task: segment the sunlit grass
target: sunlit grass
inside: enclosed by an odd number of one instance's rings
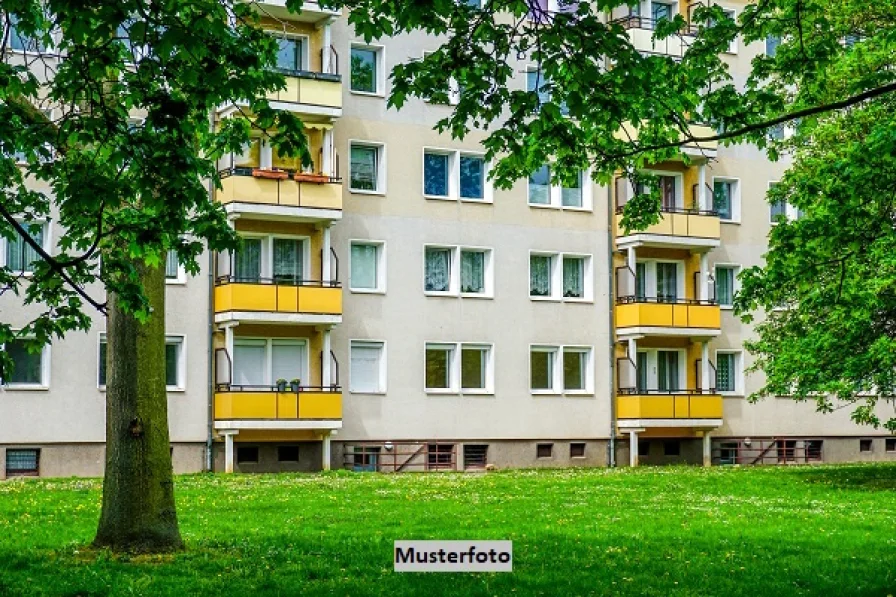
[[[0,483],[0,595],[388,595],[392,596],[483,595],[881,595],[896,594],[896,465],[859,466],[722,469],[665,468],[498,472],[486,474],[377,475],[340,472],[317,475],[191,475],[177,478],[179,517],[188,551],[172,556],[121,557],[88,549],[100,510],[99,480],[31,480]],[[513,574],[399,574],[392,571],[392,542],[397,539],[512,539],[515,545]]]

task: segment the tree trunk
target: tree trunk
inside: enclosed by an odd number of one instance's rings
[[[165,279],[162,267],[149,268],[141,263],[137,267],[153,313],[146,324],[142,324],[124,310],[113,292],[109,296],[107,325],[106,452],[102,510],[94,545],[119,551],[162,552],[181,549],[183,545],[178,526],[175,506],[167,408],[165,342]]]

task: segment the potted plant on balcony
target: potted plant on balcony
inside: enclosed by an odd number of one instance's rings
[[[297,378],[295,378],[290,381],[290,387],[292,392],[296,393],[300,391],[301,384],[301,380]]]
[[[287,171],[274,168],[254,168],[252,171],[252,176],[258,178],[272,179],[283,180],[288,178],[289,174]]]
[[[296,182],[305,182],[319,184],[323,184],[329,181],[329,176],[321,173],[305,172],[296,172],[293,177]]]
[[[287,380],[282,378],[276,380],[276,385],[278,393],[279,392],[285,392],[286,390],[287,384]]]

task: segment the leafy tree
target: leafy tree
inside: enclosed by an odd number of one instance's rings
[[[280,152],[310,161],[301,123],[291,114],[272,111],[264,95],[284,86],[284,79],[269,68],[275,63],[276,41],[259,30],[249,6],[205,0],[151,3],[133,0],[111,3],[5,0],[0,3],[6,34],[0,70],[0,171],[4,189],[0,210],[0,234],[21,250],[28,267],[13,259],[0,268],[0,286],[27,304],[42,306],[34,318],[19,329],[0,322],[0,343],[37,349],[69,331],[89,329],[92,310],[108,316],[106,461],[103,506],[95,544],[120,549],[157,551],[181,547],[174,502],[165,391],[164,262],[169,249],[191,274],[199,272],[196,260],[206,243],[211,250],[234,248],[237,240],[227,225],[223,209],[210,200],[208,181],[218,184],[216,161],[224,152],[237,151],[248,142],[251,126],[266,132]],[[37,221],[53,221],[61,230],[54,248],[46,251],[39,241]],[[224,104],[236,104],[249,118],[231,118],[212,125],[209,115]],[[0,353],[5,373],[13,371],[7,350]],[[26,54],[10,52],[9,47],[30,49]]]

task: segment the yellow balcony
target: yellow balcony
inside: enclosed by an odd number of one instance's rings
[[[227,207],[229,211],[237,211],[248,216],[254,214],[259,216],[274,215],[297,218],[302,220],[331,219],[341,217],[342,203],[342,185],[339,179],[323,176],[296,174],[285,172],[263,172],[250,168],[234,168],[222,174],[222,188],[216,191],[216,199]]]
[[[338,420],[342,418],[342,394],[338,387],[300,389],[296,392],[278,392],[273,389],[258,391],[233,391],[225,386],[216,391],[214,398],[214,416],[216,420],[283,420],[287,421],[310,420]]]
[[[288,73],[284,73],[286,86],[284,89],[268,94],[267,97],[270,101],[285,104],[279,108],[300,113],[337,117],[341,115],[343,94],[341,76],[337,74],[321,73],[302,71],[293,71]]]
[[[342,289],[334,282],[332,286],[327,283],[303,281],[301,285],[276,284],[269,280],[264,280],[248,283],[225,277],[217,281],[214,294],[216,321],[235,320],[253,320],[261,322],[286,323],[338,323],[342,313]]]
[[[717,246],[720,241],[720,219],[714,212],[691,210],[664,211],[660,216],[660,221],[653,225],[639,231],[631,230],[626,234],[621,225],[622,215],[620,207],[615,217],[615,234],[620,244],[636,243],[647,245],[676,246]]]
[[[321,7],[318,2],[305,0],[302,4],[300,12],[292,12],[287,9],[285,0],[244,0],[260,15],[264,18],[270,18],[282,21],[291,21],[309,23],[317,23],[340,15],[340,10]]]
[[[681,299],[677,302],[659,302],[655,299],[624,297],[624,302],[616,305],[615,318],[617,333],[634,333],[664,335],[717,335],[720,331],[720,309],[718,305],[705,301]]]
[[[687,393],[675,394],[644,394],[621,395],[617,396],[616,419],[721,419],[723,415],[723,400],[720,394],[691,394]]]
[[[718,145],[718,141],[689,141],[681,146],[681,152],[695,158],[711,158],[717,156]],[[697,124],[688,124],[688,136],[681,132],[679,138],[683,140],[691,137],[698,138],[710,137],[716,135],[716,131],[708,126]],[[639,134],[639,129],[630,123],[625,123],[620,131],[615,134],[617,138],[633,142],[638,140]]]

